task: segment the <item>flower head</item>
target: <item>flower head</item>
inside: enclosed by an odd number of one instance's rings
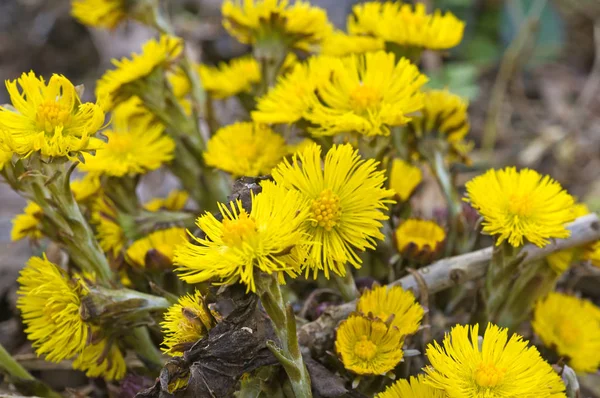
[[[124,0],[72,0],[72,6],[71,15],[83,24],[90,26],[100,27],[110,29],[114,28],[127,17],[127,5],[128,1]]]
[[[416,188],[422,181],[422,173],[420,168],[412,165],[405,161],[400,159],[394,159],[392,165],[389,183],[390,188],[394,190],[397,196],[403,202],[408,200]]]
[[[473,179],[466,184],[468,199],[465,199],[483,216],[483,232],[492,235],[497,235],[497,246],[507,239],[512,246],[519,247],[526,240],[540,247],[546,246],[550,238],[566,238],[570,235],[565,225],[574,220],[573,204],[574,200],[556,181],[547,176],[543,176],[533,170],[525,169],[518,171],[513,167],[508,167],[502,170],[489,170],[484,174]]]
[[[101,186],[100,178],[96,175],[90,174],[85,174],[82,178],[71,181],[70,184],[71,190],[75,199],[79,203],[84,202],[93,197],[100,192]]]
[[[111,344],[107,338],[102,338],[97,342],[93,342],[85,347],[83,351],[73,362],[73,368],[84,371],[88,377],[102,377],[108,380],[120,380],[126,375],[126,363],[122,352],[116,344]]]
[[[143,205],[146,210],[154,212],[162,209],[174,211],[182,210],[185,206],[189,198],[189,194],[187,192],[179,190],[173,190],[168,194],[166,198],[156,198],[152,199]]]
[[[382,375],[394,369],[403,357],[402,342],[402,335],[395,327],[387,325],[384,321],[367,317],[359,314],[352,314],[349,318],[339,324],[336,335],[335,348],[343,363],[345,368],[359,375]]]
[[[340,31],[334,31],[323,40],[320,53],[324,55],[339,57],[346,56],[352,54],[359,54],[374,51],[383,50],[385,46],[383,40],[369,36],[349,35]]]
[[[403,125],[411,120],[410,114],[421,109],[423,105],[423,96],[419,89],[428,81],[426,77],[420,73],[417,67],[404,58],[397,62],[393,54],[381,51],[358,55],[354,54],[344,58],[333,68],[330,79],[325,79],[316,86],[319,96],[313,95],[309,108],[303,117],[319,127],[310,130],[314,135],[333,135],[345,132],[357,132],[366,136],[389,135],[390,127]]]
[[[424,312],[422,307],[416,302],[414,294],[409,291],[405,291],[401,286],[379,286],[369,290],[365,291],[358,300],[357,311],[366,314],[371,314],[385,322],[392,316],[391,326],[396,327],[402,336],[410,335],[416,333],[420,325]]]
[[[152,264],[152,258],[159,257],[158,262],[167,265],[171,265],[173,261],[174,251],[174,247],[185,242],[185,228],[173,227],[168,229],[158,230],[151,233],[147,236],[134,242],[126,251],[126,258],[132,265],[143,268]]]
[[[431,90],[424,93],[423,102],[424,106],[421,112],[421,116],[413,118],[411,122],[411,128],[420,135],[434,132],[451,144],[462,143],[470,128],[470,124],[467,111],[468,106],[468,102],[459,96],[451,93],[446,90]]]
[[[291,6],[287,0],[225,0],[222,5],[223,25],[227,31],[239,41],[246,44],[254,44],[262,41],[276,38],[283,41],[288,46],[305,50],[309,50],[312,45],[317,44],[328,35],[332,28],[328,20],[326,11],[320,8],[311,6],[309,2],[300,0],[295,1]]]
[[[585,251],[584,254],[584,258],[590,261],[594,266],[599,267],[600,267],[600,241],[597,241],[589,246]]]
[[[459,44],[462,39],[465,24],[448,11],[443,15],[438,9],[432,14],[427,14],[424,4],[418,3],[414,6],[397,2],[379,2],[371,1],[353,6],[353,12],[348,18],[347,24],[349,33],[359,35],[371,36],[402,46],[436,50],[449,49]]]
[[[181,54],[183,47],[183,41],[179,38],[164,35],[158,40],[152,39],[145,43],[140,54],[132,53],[131,59],[127,58],[112,61],[116,69],[110,70],[105,73],[97,83],[96,91],[96,95],[107,109],[111,109],[118,104],[129,99],[133,95],[135,90],[128,89],[128,87],[136,82],[149,76],[156,70],[160,68],[168,68],[177,58]]]
[[[118,107],[114,115],[113,129],[102,132],[108,139],[107,144],[94,155],[84,154],[85,162],[80,165],[80,169],[92,174],[120,177],[136,174],[142,174],[159,168],[163,164],[172,160],[175,148],[175,144],[172,138],[165,134],[163,126],[155,123],[143,123],[139,121],[133,122],[120,112]]]
[[[13,226],[11,232],[11,241],[17,241],[26,238],[34,240],[40,239],[42,237],[41,222],[43,215],[43,211],[41,207],[34,202],[28,202],[26,206],[23,210],[23,214],[20,214],[14,217],[12,221]]]
[[[236,177],[245,176],[254,177],[269,174],[272,170],[287,153],[287,147],[284,138],[266,126],[249,122],[239,122],[219,129],[216,133],[207,143],[207,149],[204,153],[204,158],[207,165],[212,166],[230,173]]]
[[[2,150],[1,146],[0,148],[0,171],[2,171],[6,165],[10,163],[12,159],[13,154],[9,151]]]
[[[198,68],[201,80],[205,90],[213,97],[217,99],[221,99],[233,96],[242,93],[250,93],[254,85],[258,84],[261,80],[261,72],[259,63],[255,58],[248,56],[231,60],[229,64],[221,63],[217,66],[200,65]]]
[[[180,298],[177,304],[172,305],[167,311],[164,316],[164,321],[160,323],[165,336],[162,350],[166,353],[172,356],[179,356],[192,345],[205,336],[210,329],[215,326],[215,321],[202,296],[199,291],[195,291],[195,293],[186,295]]]
[[[104,124],[104,113],[99,105],[92,103],[82,103],[76,89],[68,79],[61,75],[53,75],[47,84],[43,78],[38,78],[32,71],[13,81],[7,80],[6,84],[13,108],[0,107],[0,148],[4,151],[10,151],[21,157],[29,156],[32,152],[39,151],[42,155],[51,157],[72,156],[79,152],[102,148],[103,142],[93,136]]]
[[[546,259],[548,264],[557,274],[561,274],[569,268],[573,262],[577,260],[582,253],[580,248],[574,248],[555,252],[549,255]],[[584,203],[578,203],[573,206],[574,217],[577,218],[589,214],[590,212],[589,208]],[[584,248],[583,252],[584,256],[586,252]]]
[[[425,378],[422,374],[415,377],[411,376],[409,380],[401,379],[397,381],[383,392],[379,393],[375,398],[445,398],[446,396],[444,391],[433,388],[425,383]]]
[[[91,222],[96,226],[96,236],[103,251],[110,254],[115,257],[121,252],[127,240],[125,234],[118,221],[118,214],[114,204],[107,196],[100,196],[92,205]]]
[[[377,162],[372,159],[362,159],[356,150],[349,145],[336,145],[327,153],[323,169],[321,165],[321,147],[314,143],[293,156],[292,163],[286,159],[271,173],[277,184],[300,192],[310,205],[308,232],[311,243],[307,259],[307,274],[312,268],[315,278],[319,269],[323,271],[328,279],[330,270],[339,275],[345,275],[347,262],[360,269],[361,260],[356,252],[375,248],[376,240],[385,238],[380,230],[382,226],[381,221],[388,218],[385,212],[393,191],[382,188],[385,180],[384,172],[377,170]]]
[[[25,331],[29,340],[33,340],[33,346],[38,355],[44,355],[47,361],[58,362],[72,357],[83,350],[88,338],[88,327],[80,316],[81,297],[84,293],[84,287],[76,281],[70,279],[63,270],[44,258],[32,257],[20,274],[18,281],[19,285],[17,305],[22,314],[23,321],[26,326]]]
[[[595,372],[600,364],[600,309],[589,301],[561,293],[550,293],[547,297],[538,302],[535,306],[532,324],[535,333],[539,336],[546,346],[555,348],[560,355],[568,358],[569,365],[575,370],[581,372]]]
[[[425,369],[428,376],[424,382],[438,389],[443,389],[449,398],[460,398],[464,397],[485,398],[493,397],[504,398],[514,397],[531,398],[564,397],[565,387],[560,377],[542,357],[534,346],[528,346],[528,342],[523,340],[521,336],[515,334],[509,339],[507,330],[489,323],[481,341],[478,335],[478,325],[470,326],[457,325],[445,336],[442,347],[436,342],[427,346],[426,354],[432,365]]]
[[[175,252],[175,264],[179,266],[180,278],[189,283],[197,283],[213,279],[221,280],[223,285],[239,281],[246,285],[248,291],[256,291],[254,275],[255,270],[270,274],[282,271],[295,275],[304,257],[303,244],[306,240],[302,227],[307,215],[307,208],[301,195],[293,190],[287,190],[265,180],[262,184],[262,192],[253,196],[251,212],[246,211],[242,206],[241,201],[231,202],[229,206],[219,204],[222,222],[209,212],[197,219],[197,226],[207,235],[202,238],[192,237],[196,242],[180,245]]]
[[[409,257],[427,262],[433,258],[440,250],[446,237],[446,233],[443,228],[433,221],[414,219],[408,219],[401,224],[395,231],[395,240],[398,251]]]

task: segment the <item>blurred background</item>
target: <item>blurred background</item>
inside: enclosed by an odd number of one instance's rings
[[[464,182],[487,168],[508,165],[533,168],[550,175],[593,210],[600,211],[600,30],[600,0],[423,0],[430,9],[450,10],[467,24],[465,37],[461,45],[446,54],[425,54],[422,67],[431,80],[428,87],[448,89],[469,99],[472,129],[470,136],[476,143],[473,157],[474,163],[460,175]],[[137,51],[152,34],[150,30],[134,23],[125,24],[111,32],[87,28],[70,17],[70,0],[0,0],[0,80],[13,79],[29,69],[48,78],[53,73],[65,74],[72,82],[86,85],[85,99],[92,100],[95,82],[110,65],[110,61]],[[242,55],[249,49],[228,36],[220,24],[220,0],[165,0],[163,4],[198,61],[212,64]],[[27,241],[10,243],[11,219],[24,208],[24,202],[6,186],[0,185],[0,341],[9,351],[21,345],[25,338],[13,313],[16,275],[32,251],[37,252]],[[330,19],[338,28],[345,29],[345,20],[356,0],[310,0],[314,4],[327,9]],[[221,122],[227,124],[234,121],[239,107],[228,101],[220,111]],[[149,176],[142,189],[160,188],[169,183],[168,176],[156,173]],[[426,185],[420,193],[422,203],[443,203],[439,193]],[[599,378],[591,376],[581,380],[591,391],[600,391]],[[0,91],[0,103],[9,102],[3,87]],[[45,365],[31,358],[30,367]]]

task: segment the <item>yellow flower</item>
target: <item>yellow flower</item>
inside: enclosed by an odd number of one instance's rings
[[[261,80],[261,71],[259,63],[252,57],[246,56],[241,58],[233,59],[229,64],[221,62],[218,66],[199,65],[198,69],[204,89],[214,98],[221,99],[233,96],[242,93],[250,93],[254,85],[258,84]]]
[[[600,309],[589,301],[564,294],[552,292],[535,305],[532,325],[535,332],[547,346],[555,349],[560,355],[568,358],[569,365],[578,372],[595,372],[600,364]]]
[[[273,87],[263,96],[258,99],[255,111],[250,114],[255,122],[268,124],[285,123],[293,123],[301,119],[310,106],[317,85],[328,79],[333,68],[341,62],[339,59],[327,56],[311,57],[306,63],[297,63],[290,73],[278,77],[277,84]]]
[[[33,346],[38,355],[44,355],[47,361],[58,362],[72,357],[84,349],[88,336],[88,327],[80,317],[80,306],[83,287],[77,282],[70,279],[62,269],[44,258],[32,257],[20,274],[18,281],[19,285],[17,305],[22,314],[23,321],[26,327],[25,331],[29,340],[33,340]]]
[[[358,55],[351,55],[342,59],[334,68],[329,79],[321,81],[317,86],[319,96],[313,95],[308,111],[304,113],[304,118],[318,126],[309,130],[316,135],[333,135],[345,132],[358,132],[366,136],[389,135],[390,127],[403,125],[410,121],[410,114],[423,108],[423,95],[419,90],[427,81],[426,77],[420,73],[417,67],[404,58],[397,63],[393,54],[380,51]]]
[[[508,167],[502,170],[489,170],[484,174],[473,179],[466,184],[468,198],[466,200],[483,216],[483,232],[492,235],[497,235],[497,246],[506,240],[514,247],[519,247],[526,240],[540,247],[546,246],[550,238],[567,238],[570,234],[565,225],[574,220],[573,204],[574,200],[556,181],[547,176],[543,176],[533,170],[525,169],[518,171],[513,167]]]
[[[127,5],[128,1],[124,0],[72,0],[72,6],[71,15],[83,24],[90,26],[112,29],[127,17]]]
[[[73,361],[73,368],[84,371],[88,377],[102,377],[108,380],[120,380],[126,375],[126,364],[122,353],[116,344],[110,344],[107,338],[102,338],[100,341],[92,343],[86,346],[82,353]],[[111,346],[107,347],[108,343]]]
[[[163,35],[160,40],[152,39],[145,43],[140,54],[133,53],[130,59],[124,57],[120,61],[115,59],[112,61],[116,69],[110,70],[105,73],[97,83],[96,92],[97,98],[102,101],[106,109],[111,109],[118,104],[129,99],[134,94],[133,89],[128,89],[128,87],[140,80],[145,78],[160,68],[168,68],[177,58],[181,54],[183,47],[183,41],[179,38]]]
[[[340,31],[336,31],[326,37],[322,43],[320,53],[326,55],[340,57],[352,54],[358,54],[373,51],[384,50],[384,44],[383,40],[369,36],[349,35]]]
[[[593,244],[589,246],[586,250],[584,254],[584,259],[589,260],[594,266],[599,267],[600,267],[600,241],[598,241]]]
[[[110,254],[114,257],[118,256],[127,241],[123,230],[118,222],[118,215],[114,203],[108,197],[102,196],[95,201],[92,206],[91,221],[96,226],[96,236],[103,251]]]
[[[359,375],[382,375],[394,369],[402,359],[404,354],[402,348],[403,343],[401,333],[393,326],[389,327],[385,322],[379,319],[372,319],[359,314],[352,314],[349,318],[339,324],[336,335],[335,348],[343,363],[345,368]]]
[[[215,326],[215,321],[208,308],[200,292],[196,290],[194,294],[188,294],[180,298],[177,304],[172,305],[167,311],[164,316],[164,320],[161,325],[164,336],[162,351],[172,356],[180,356],[195,343],[206,335],[211,328]]]
[[[414,219],[409,219],[401,223],[394,233],[398,251],[410,257],[427,261],[431,259],[440,249],[446,237],[446,234],[443,228],[433,221]]]
[[[76,201],[80,203],[85,201],[93,197],[98,194],[101,188],[101,183],[98,175],[86,174],[83,178],[71,181],[70,184],[72,192]]]
[[[414,6],[397,2],[376,2],[372,1],[353,6],[353,13],[348,17],[347,26],[350,34],[373,36],[401,46],[412,47],[436,50],[449,49],[459,44],[463,36],[465,24],[449,12],[443,15],[438,9],[432,14],[426,14],[425,4],[419,3]]]
[[[187,95],[191,92],[191,82],[182,68],[178,67],[172,72],[167,74],[167,79],[175,96],[176,97],[181,99]]]
[[[581,253],[581,249],[579,248],[564,250],[550,254],[546,259],[549,265],[557,274],[561,274],[568,269],[573,262],[578,259]],[[573,208],[574,216],[576,218],[589,214],[590,212],[589,208],[585,204],[581,203],[576,203]],[[585,256],[585,249],[584,251],[584,258]]]
[[[5,151],[0,148],[0,171],[2,171],[5,166],[11,162],[13,153],[9,151]]]
[[[401,201],[406,201],[410,198],[416,187],[422,182],[422,173],[420,168],[412,165],[405,161],[400,159],[394,159],[392,164],[389,184],[391,189],[393,189]]]
[[[99,105],[91,103],[82,103],[74,86],[68,79],[60,75],[53,75],[47,85],[43,78],[37,78],[32,71],[13,81],[7,80],[6,84],[13,108],[0,107],[0,147],[5,151],[10,151],[21,157],[29,156],[33,151],[40,151],[42,155],[54,157],[66,156],[75,157],[76,152],[94,150],[102,147],[103,142],[93,136],[104,124],[104,113]],[[17,88],[17,84],[21,87],[21,91]]]
[[[446,395],[444,391],[433,388],[425,383],[425,378],[422,374],[415,377],[411,376],[410,380],[402,379],[397,381],[383,392],[379,393],[375,398],[446,398]]]
[[[565,397],[565,387],[560,377],[542,357],[534,346],[528,347],[528,342],[523,340],[521,336],[514,334],[508,339],[508,330],[489,323],[482,340],[478,338],[479,325],[471,326],[457,325],[445,336],[442,347],[436,342],[428,345],[426,353],[431,365],[425,369],[428,376],[424,382],[437,389],[443,389],[449,398],[458,398],[471,397],[475,398],[504,397],[534,398]]]
[[[134,242],[126,251],[126,258],[132,265],[144,268],[146,265],[146,258],[150,251],[156,252],[171,264],[173,260],[174,250],[176,245],[184,243],[186,234],[184,228],[176,227],[160,230],[153,232],[147,236]]]
[[[359,269],[361,262],[358,252],[375,248],[377,239],[383,240],[384,236],[380,231],[381,221],[389,218],[385,213],[388,203],[394,203],[389,198],[393,195],[393,191],[382,188],[385,180],[384,172],[376,170],[378,163],[372,159],[362,159],[356,150],[349,145],[336,145],[327,153],[323,169],[321,165],[321,147],[313,144],[294,155],[291,164],[286,158],[272,173],[273,177],[280,186],[299,191],[308,202],[310,208],[308,228],[311,244],[308,251],[306,274],[312,269],[315,279],[319,269],[323,271],[328,279],[330,270],[342,277],[346,272],[346,261]]]
[[[253,177],[270,174],[271,171],[288,152],[284,138],[266,126],[249,122],[239,122],[219,129],[216,133],[207,143],[207,149],[204,153],[204,158],[207,165],[220,169],[232,174],[234,177],[247,176]]]
[[[306,239],[302,227],[307,215],[307,206],[298,192],[282,188],[266,180],[262,185],[262,192],[252,197],[252,208],[249,213],[243,209],[241,201],[231,202],[229,207],[219,203],[219,209],[224,221],[220,221],[209,212],[197,219],[197,226],[206,234],[205,238],[193,238],[196,243],[187,243],[176,248],[175,255],[175,264],[179,266],[180,278],[189,283],[197,283],[213,279],[221,280],[221,284],[230,284],[239,281],[247,286],[247,291],[256,292],[254,276],[255,270],[270,274],[282,271],[294,276],[304,256],[302,248]]]
[[[447,90],[432,90],[424,92],[423,102],[424,106],[421,112],[421,116],[413,118],[411,122],[411,128],[421,135],[433,132],[440,134],[442,138],[452,144],[462,143],[464,138],[470,129],[470,124],[467,111],[468,106],[468,102],[459,96],[451,93]]]
[[[103,132],[108,141],[105,147],[97,151],[95,155],[83,154],[85,162],[79,166],[81,170],[94,174],[121,177],[134,174],[142,174],[159,168],[163,164],[172,160],[175,147],[174,140],[164,133],[164,129],[162,125],[154,123],[133,122],[119,112],[117,107],[114,117],[112,130],[107,130]]]
[[[172,190],[166,198],[156,198],[152,199],[143,205],[146,210],[154,212],[162,209],[174,211],[182,210],[185,206],[189,198],[189,194],[185,191],[177,190]]]
[[[23,210],[23,214],[16,215],[12,221],[13,226],[11,232],[11,241],[17,241],[26,238],[34,240],[40,239],[42,237],[41,224],[41,219],[43,216],[43,209],[34,202],[28,202],[26,206]]]
[[[288,0],[225,0],[222,5],[223,25],[228,32],[239,41],[246,44],[253,44],[266,40],[280,39],[288,46],[308,51],[312,45],[317,44],[331,32],[332,28],[328,20],[326,11],[320,8],[311,6],[309,2],[297,0],[290,6]]]

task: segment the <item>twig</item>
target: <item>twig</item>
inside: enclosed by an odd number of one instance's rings
[[[487,267],[491,259],[493,248],[489,247],[474,252],[444,259],[422,268],[417,271],[426,283],[429,293],[433,294],[465,282],[483,277],[486,273]],[[302,346],[309,347],[314,356],[321,356],[330,348],[333,341],[335,329],[340,321],[348,317],[356,308],[356,302],[354,301],[342,305],[329,308],[316,320],[303,325],[299,331],[299,340]],[[582,246],[600,239],[600,220],[597,214],[593,213],[579,218],[568,226],[572,236],[566,239],[557,239],[543,248],[530,245],[524,247],[525,258],[524,263],[544,258],[550,254],[562,250]],[[390,284],[392,286],[401,286],[405,289],[414,291],[415,295],[419,295],[419,284],[414,275],[408,275]]]

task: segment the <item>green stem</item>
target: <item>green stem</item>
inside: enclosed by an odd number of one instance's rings
[[[346,268],[346,272],[344,276],[340,276],[334,273],[333,275],[333,279],[336,285],[344,300],[348,302],[352,301],[358,298],[359,294],[351,269]]]
[[[149,368],[157,371],[160,370],[166,361],[159,349],[155,346],[150,337],[148,329],[145,327],[138,327],[133,330],[132,338],[127,340],[138,356]]]
[[[270,275],[258,275],[257,292],[265,309],[273,324],[275,333],[278,338],[280,346],[276,346],[274,342],[268,341],[267,345],[283,366],[287,374],[296,397],[308,398],[312,397],[311,385],[310,378],[302,357],[297,337],[295,316],[290,305],[285,306],[280,287],[275,274]]]

